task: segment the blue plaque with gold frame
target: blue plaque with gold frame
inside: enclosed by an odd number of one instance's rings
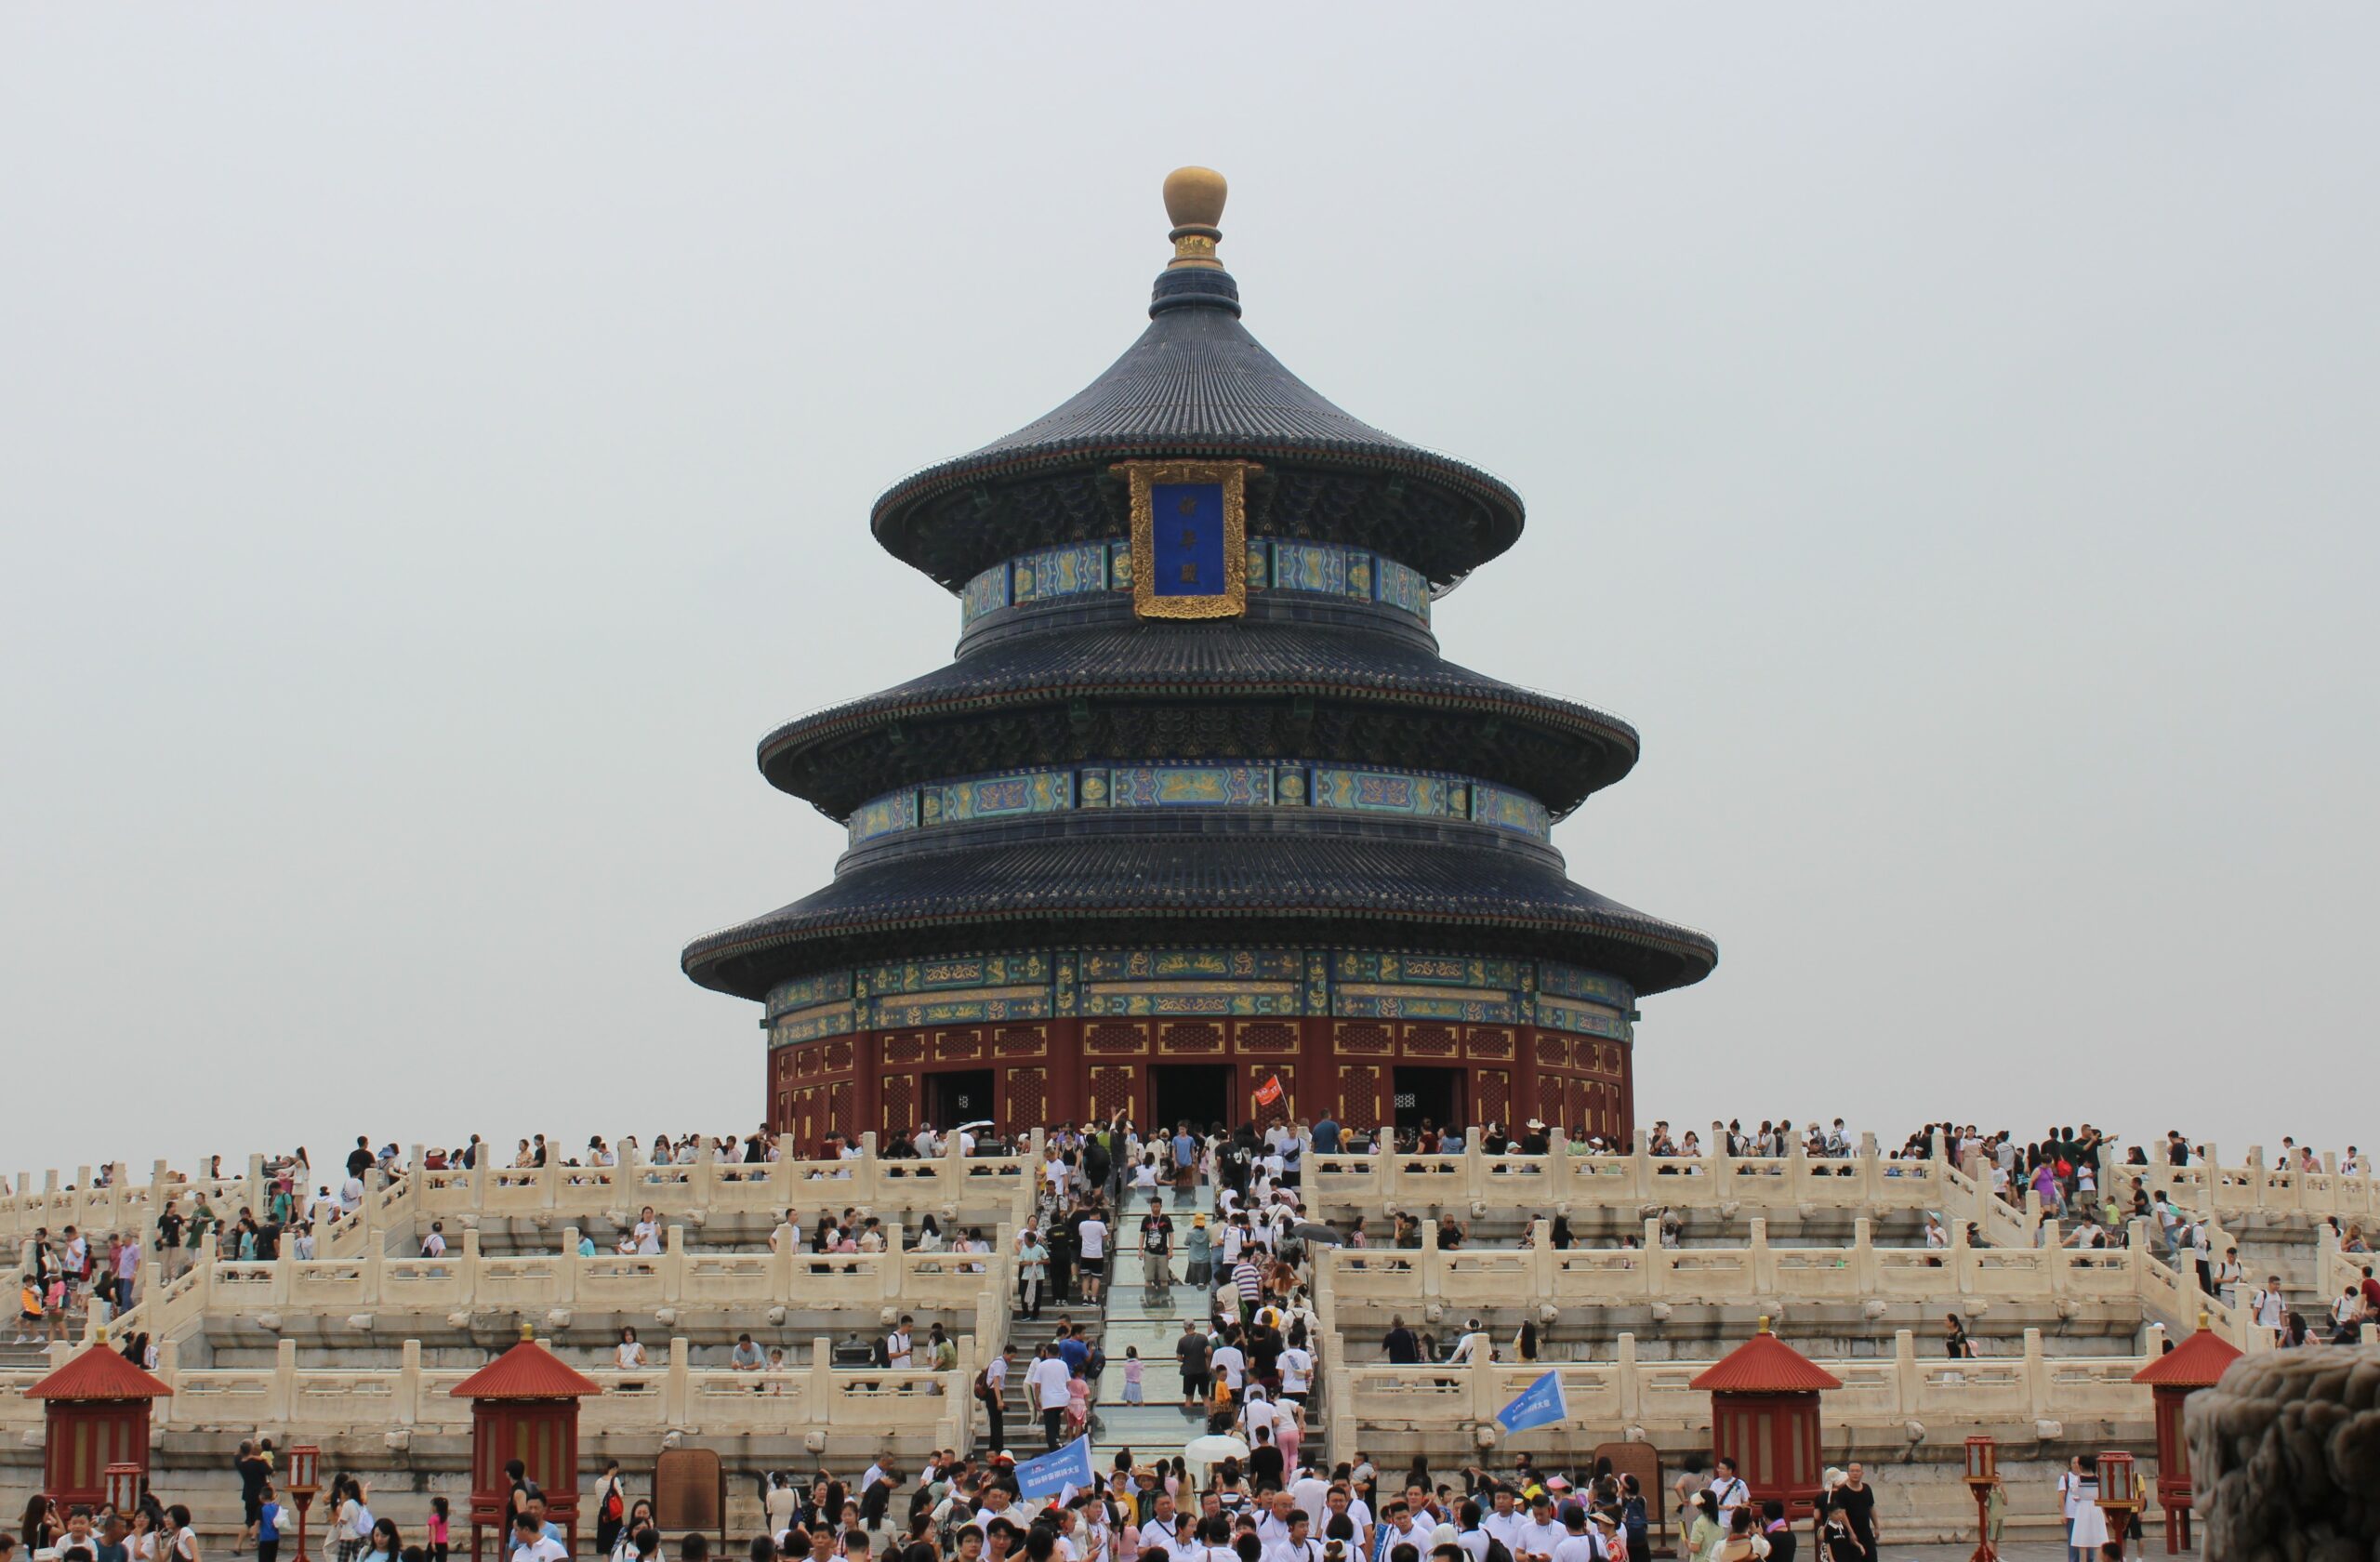
[[[1157,461],[1118,462],[1114,469],[1130,482],[1131,585],[1138,616],[1194,619],[1238,616],[1245,614],[1247,585],[1245,482],[1250,472],[1262,470],[1255,462]]]

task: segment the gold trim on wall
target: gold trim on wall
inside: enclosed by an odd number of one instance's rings
[[[1135,613],[1142,617],[1197,619],[1239,616],[1245,614],[1247,585],[1245,482],[1248,475],[1262,470],[1258,463],[1236,461],[1137,460],[1116,463],[1110,469],[1129,481],[1130,500],[1130,550]],[[1222,485],[1223,592],[1195,596],[1160,596],[1155,591],[1152,488],[1158,483],[1211,483]]]

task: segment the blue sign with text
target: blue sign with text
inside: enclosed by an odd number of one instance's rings
[[[1223,486],[1211,483],[1155,484],[1151,490],[1152,555],[1153,563],[1151,590],[1157,596],[1212,596],[1225,592]]]

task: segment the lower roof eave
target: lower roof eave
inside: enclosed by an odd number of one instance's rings
[[[681,971],[700,986],[756,1001],[790,972],[758,973],[739,982],[723,969],[748,958],[807,944],[851,943],[873,935],[970,926],[1060,925],[1122,917],[1204,921],[1273,919],[1384,923],[1400,926],[1515,929],[1541,933],[1551,941],[1585,938],[1631,945],[1665,958],[1679,967],[1673,980],[1634,973],[1630,979],[1641,996],[1699,983],[1714,970],[1718,957],[1715,941],[1685,928],[1658,932],[1619,925],[1577,925],[1527,917],[1323,906],[1226,907],[1120,905],[1069,907],[1032,913],[1009,912],[996,917],[959,911],[823,922],[810,927],[774,929],[737,937],[743,929],[731,929],[690,945],[681,954]]]

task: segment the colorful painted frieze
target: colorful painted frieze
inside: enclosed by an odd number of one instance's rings
[[[1256,981],[1297,981],[1302,959],[1295,951],[1234,950],[1132,950],[1086,952],[1081,956],[1084,980],[1094,982],[1150,981],[1193,978],[1223,978]]]
[[[1250,1017],[1296,1016],[1302,1012],[1301,995],[1295,983],[1184,983],[1100,984],[1088,988],[1083,1000],[1085,1014],[1105,1017],[1150,1017],[1207,1015]]]
[[[1346,594],[1346,550],[1333,545],[1301,541],[1276,540],[1272,545],[1271,583],[1275,589],[1338,595]]]
[[[1073,775],[1070,771],[1055,770],[1019,773],[977,778],[929,788],[925,792],[924,822],[930,824],[1067,811],[1073,804]]]
[[[1342,984],[1333,992],[1331,1013],[1342,1017],[1446,1020],[1471,1024],[1516,1024],[1521,1022],[1521,1006],[1512,994],[1453,989],[1442,990],[1368,984]]]
[[[1386,558],[1378,558],[1375,563],[1376,598],[1381,603],[1412,614],[1426,622],[1430,616],[1431,602],[1427,577],[1419,571]]]
[[[875,1000],[874,1025],[879,1027],[896,1028],[907,1026],[1046,1019],[1051,1016],[1051,997],[1047,987],[990,992],[891,996]]]
[[[847,969],[817,973],[782,983],[769,992],[767,1003],[769,1013],[774,1015],[837,1000],[849,1000],[853,992],[853,972]]]
[[[1473,820],[1539,840],[1550,840],[1551,827],[1550,814],[1543,803],[1527,794],[1484,782],[1474,782],[1471,788]]]
[[[1273,802],[1273,773],[1269,766],[1232,765],[1167,765],[1112,768],[1106,775],[1110,807],[1219,806],[1265,806]]]
[[[1025,555],[1012,562],[1011,576],[1012,601],[1018,604],[1108,589],[1109,545],[1104,541],[1067,545]]]
[[[960,594],[963,629],[985,615],[1010,605],[1010,576],[1008,565],[1001,564],[981,572],[967,582]]]
[[[1521,987],[1520,963],[1508,960],[1459,956],[1363,951],[1338,951],[1333,961],[1338,981],[1438,985],[1499,989],[1501,997]]]
[[[1314,806],[1368,813],[1440,817],[1448,816],[1451,784],[1448,778],[1404,773],[1318,767],[1314,771]]]
[[[866,972],[866,991],[875,994],[915,993],[970,986],[999,986],[1049,983],[1052,973],[1052,956],[1045,951],[989,956],[966,956],[879,965]]]
[[[854,1005],[846,1002],[829,1006],[812,1009],[779,1017],[772,1023],[769,1033],[772,1045],[783,1045],[850,1034],[859,1028]]]
[[[1537,1023],[1540,1027],[1625,1040],[1632,1039],[1633,1030],[1623,1013],[1600,1005],[1578,1003],[1540,993],[1536,1002]]]
[[[847,830],[850,844],[855,845],[889,833],[917,827],[919,820],[919,798],[916,789],[905,789],[872,800],[856,810],[848,822]]]
[[[1634,1005],[1635,992],[1629,984],[1605,974],[1560,962],[1541,961],[1538,963],[1539,988],[1545,994],[1589,1000],[1624,1012]]]

